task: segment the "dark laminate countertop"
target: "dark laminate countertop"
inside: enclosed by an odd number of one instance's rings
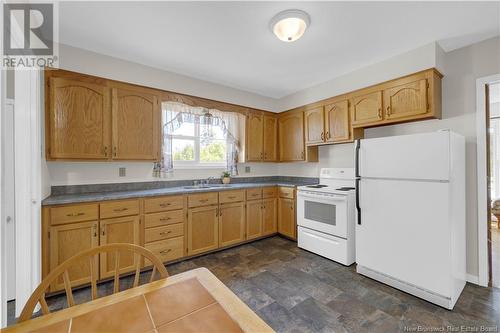
[[[257,187],[280,186],[293,187],[308,184],[305,182],[297,182],[289,181],[285,182],[277,181],[272,181],[270,182],[256,182],[234,183],[225,185],[221,184],[210,184],[214,187],[204,188],[189,188],[189,186],[182,186],[137,190],[113,191],[86,193],[62,194],[51,195],[42,201],[42,206],[99,201],[157,196],[165,195],[184,194],[229,190],[253,188]]]

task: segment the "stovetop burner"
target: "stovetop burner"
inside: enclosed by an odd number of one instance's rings
[[[342,191],[348,191],[356,189],[353,187],[340,187],[342,188],[338,188],[335,190]]]
[[[327,185],[317,184],[315,185],[309,185],[306,187],[311,188],[321,188],[328,187]]]

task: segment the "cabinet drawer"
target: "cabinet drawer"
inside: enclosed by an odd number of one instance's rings
[[[208,192],[210,193],[193,194],[189,195],[188,198],[188,205],[190,208],[193,207],[204,206],[208,205],[217,204],[218,202],[218,193],[216,192]]]
[[[233,191],[224,191],[219,193],[219,202],[221,203],[225,203],[240,202],[245,200],[245,194],[244,190],[237,190]]]
[[[145,243],[147,243],[165,239],[181,236],[184,234],[184,223],[179,223],[175,224],[168,225],[151,228],[145,228]]]
[[[184,241],[184,236],[177,237],[144,244],[146,245],[144,246],[160,259],[160,261],[165,262],[177,259],[183,257]],[[147,260],[145,260],[145,267],[152,264]]]
[[[100,218],[111,218],[115,217],[135,215],[139,214],[139,200],[125,200],[123,201],[106,202],[100,204]]]
[[[75,205],[59,207],[50,208],[50,219],[51,225],[63,224],[68,223],[83,221],[98,220],[98,204],[86,204],[84,205]]]
[[[290,187],[280,187],[279,190],[279,196],[282,198],[294,198],[294,188]]]
[[[145,199],[144,204],[145,213],[149,213],[166,211],[182,209],[184,208],[184,198],[181,194],[181,196],[168,196],[164,197],[152,198]]]
[[[167,225],[184,222],[184,210],[175,210],[177,211],[172,211],[160,213],[149,214],[145,215],[145,227],[147,228]]]
[[[262,198],[262,188],[254,188],[252,189],[247,189],[246,192],[246,196],[247,200],[251,200],[260,199]]]
[[[266,187],[262,189],[263,197],[264,198],[273,198],[277,196],[277,187]]]

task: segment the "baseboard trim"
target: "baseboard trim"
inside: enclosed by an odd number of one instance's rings
[[[477,275],[467,274],[466,275],[466,281],[471,283],[479,285],[479,277]]]

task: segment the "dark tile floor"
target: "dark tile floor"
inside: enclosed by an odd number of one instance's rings
[[[484,288],[468,284],[453,311],[449,311],[365,277],[356,273],[354,265],[346,267],[298,248],[295,243],[279,237],[273,237],[168,266],[169,274],[175,274],[198,267],[207,267],[264,320],[278,332],[415,332],[441,328],[445,331],[473,331],[482,327],[491,327],[495,330],[500,321],[500,288]],[[56,297],[49,300],[50,308],[57,309],[63,307],[65,302],[62,297]],[[84,289],[77,292],[75,296],[77,303],[90,298],[89,289]],[[109,294],[112,288],[110,283],[99,286],[101,295]],[[131,285],[130,279],[123,279],[123,288]]]

